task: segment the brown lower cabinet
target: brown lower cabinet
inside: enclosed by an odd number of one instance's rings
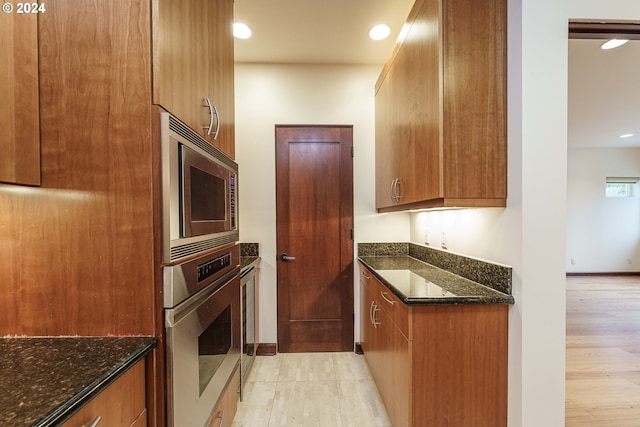
[[[215,410],[215,414],[208,427],[230,427],[237,411],[238,393],[240,369],[237,369],[229,383],[222,399]]]
[[[77,427],[90,426],[100,417],[100,422],[96,425],[113,426],[147,427],[147,415],[145,391],[145,368],[144,359],[137,363],[83,407],[79,411],[63,424],[63,427]]]
[[[508,305],[463,304],[459,305],[405,305],[365,267],[360,264],[361,345],[393,427],[507,427],[507,371]]]

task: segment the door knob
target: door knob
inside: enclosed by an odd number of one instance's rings
[[[290,256],[285,253],[284,252],[281,256],[281,259],[284,261],[294,261],[296,258],[294,256]]]

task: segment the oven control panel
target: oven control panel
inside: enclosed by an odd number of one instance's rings
[[[215,274],[231,265],[231,253],[228,253],[202,264],[198,265],[197,270],[197,281],[200,282],[207,279]]]

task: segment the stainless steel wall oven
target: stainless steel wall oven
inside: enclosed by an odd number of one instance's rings
[[[207,253],[177,265],[166,266],[163,270],[165,315],[168,400],[168,425],[176,427],[191,426],[195,427],[208,426],[214,411],[235,371],[240,368],[241,341],[240,308],[239,247],[234,245]]]

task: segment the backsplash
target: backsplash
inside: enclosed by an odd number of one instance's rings
[[[512,293],[512,268],[507,266],[497,264],[429,247],[408,242],[399,243],[358,243],[358,256],[410,256],[437,267],[509,295]]]
[[[259,243],[240,243],[240,256],[259,256]]]

